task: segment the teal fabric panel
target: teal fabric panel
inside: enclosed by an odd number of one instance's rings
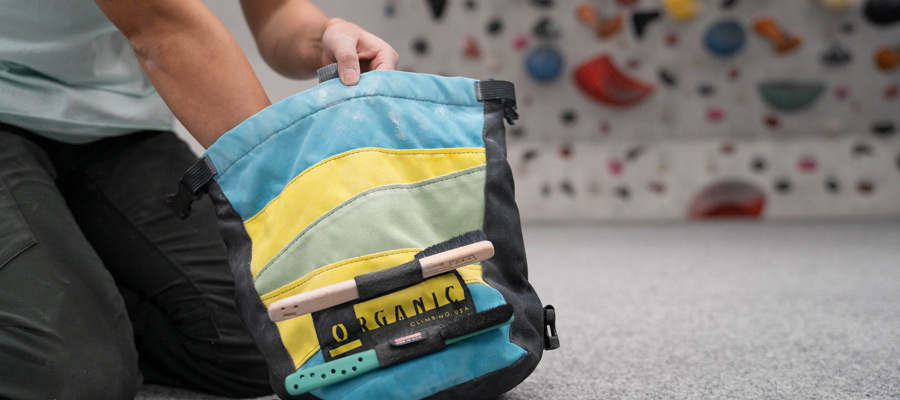
[[[281,191],[285,184],[301,172],[325,158],[362,147],[377,147],[393,149],[409,149],[483,147],[483,105],[475,98],[474,80],[466,78],[451,78],[394,71],[372,71],[362,75],[358,86],[346,86],[335,80],[325,82],[273,105],[243,122],[216,141],[206,152],[218,171],[217,180],[234,208],[245,220],[257,213]]]
[[[443,351],[425,356],[384,369],[378,369],[356,378],[310,392],[323,399],[391,399],[404,400],[414,398],[422,398],[510,365],[526,354],[525,350],[509,341],[509,324],[499,329],[488,332],[449,346]],[[478,312],[505,304],[503,297],[497,290],[482,284],[469,284],[468,286]],[[309,368],[325,362],[319,350],[301,369]]]
[[[300,233],[260,271],[255,280],[255,285],[259,294],[266,294],[308,274],[318,268],[344,260],[385,251],[408,248],[424,248],[463,233],[482,228],[484,219],[484,192],[486,167],[482,165],[416,183],[381,186],[354,196],[318,219]]]
[[[2,0],[0,4],[0,121],[18,126],[56,140],[72,143],[82,143],[147,129],[173,129],[174,117],[145,75],[127,39],[106,17],[92,0]]]

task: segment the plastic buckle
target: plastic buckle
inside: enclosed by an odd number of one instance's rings
[[[502,99],[501,103],[504,108],[504,117],[509,125],[514,125],[514,121],[518,120],[519,116],[516,110],[517,106],[515,100],[511,101],[507,99]]]
[[[553,350],[560,347],[560,343],[556,328],[556,317],[555,308],[551,305],[544,306],[544,323],[545,327],[544,340],[544,346],[545,350]]]
[[[186,219],[191,213],[191,206],[194,201],[199,199],[202,195],[202,190],[201,193],[193,193],[183,181],[179,181],[178,189],[176,193],[167,197],[166,202],[167,206],[181,219]]]

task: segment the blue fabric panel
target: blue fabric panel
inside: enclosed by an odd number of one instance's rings
[[[526,354],[525,350],[509,341],[509,325],[448,346],[444,351],[428,355],[387,368],[375,370],[356,378],[310,392],[323,399],[401,399],[422,398],[507,366],[511,364]],[[477,310],[486,310],[505,304],[503,297],[497,290],[482,284],[469,284],[468,286]],[[306,368],[325,363],[320,350],[302,367]]]
[[[238,125],[216,141],[206,153],[218,171],[216,178],[232,205],[244,220],[256,214],[283,189],[284,185],[301,172],[323,159],[358,148],[369,147],[404,149],[483,147],[483,106],[475,97],[474,80],[466,78],[450,78],[393,71],[372,71],[362,75],[358,86],[345,86],[335,79],[276,103]]]

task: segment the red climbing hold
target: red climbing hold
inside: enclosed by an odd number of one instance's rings
[[[743,181],[728,180],[711,184],[696,195],[691,203],[688,211],[691,218],[700,219],[731,217],[757,218],[761,216],[765,203],[765,196],[762,190],[751,184]]]
[[[463,52],[466,57],[472,59],[476,59],[480,57],[480,47],[476,39],[471,36],[467,36],[465,40],[464,48]]]
[[[620,107],[628,107],[639,103],[649,96],[654,90],[654,85],[627,76],[616,67],[608,55],[604,54],[588,60],[577,67],[575,71],[575,81],[585,94],[603,104]]]

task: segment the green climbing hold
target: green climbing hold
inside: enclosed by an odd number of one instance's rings
[[[814,82],[771,81],[759,84],[759,92],[765,103],[774,109],[782,111],[795,111],[801,109],[810,105],[816,101],[824,91],[825,87],[824,83]]]

